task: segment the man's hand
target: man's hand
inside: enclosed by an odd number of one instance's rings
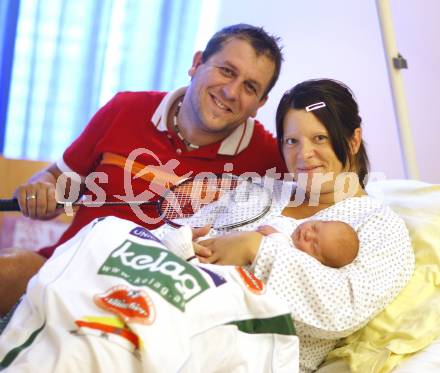
[[[55,193],[55,183],[47,182],[38,182],[34,183],[24,184],[18,187],[14,194],[18,200],[22,214],[33,219],[48,219],[57,215],[56,208],[57,203]]]
[[[14,194],[18,201],[22,214],[33,219],[37,219],[44,220],[53,218],[61,213],[62,209],[57,209],[56,186],[57,179],[62,173],[54,163],[47,169],[40,172],[35,175],[25,184],[19,186],[16,190]]]

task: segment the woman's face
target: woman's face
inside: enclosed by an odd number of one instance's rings
[[[303,109],[298,110],[294,109],[290,109],[287,113],[284,119],[284,136],[282,149],[285,161],[289,172],[294,174],[294,179],[304,186],[307,192],[310,192],[313,180],[314,189],[317,185],[321,184],[320,189],[321,193],[334,192],[334,180],[344,169],[343,165],[338,159],[333,149],[328,132],[324,125],[311,113]]]

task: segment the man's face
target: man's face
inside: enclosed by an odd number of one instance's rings
[[[192,121],[196,131],[216,136],[220,139],[225,137],[250,117],[256,116],[258,110],[265,102],[267,98],[263,95],[274,73],[274,63],[265,55],[258,56],[250,44],[246,41],[240,39],[232,38],[224,43],[223,48],[209,58],[205,63],[201,63],[201,52],[196,53],[189,74],[192,78],[191,83],[186,93],[184,103],[188,104],[189,99],[188,116]]]

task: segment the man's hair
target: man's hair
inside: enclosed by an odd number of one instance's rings
[[[348,165],[353,167],[359,178],[360,183],[364,188],[365,178],[369,170],[369,161],[363,139],[357,154],[351,158],[349,141],[353,136],[355,129],[360,128],[362,120],[360,116],[357,103],[351,90],[344,84],[338,81],[330,79],[317,79],[315,80],[308,80],[298,84],[284,94],[278,106],[276,116],[276,128],[278,145],[281,153],[284,135],[284,129],[283,124],[285,116],[290,109],[303,109],[309,106],[323,101],[326,105],[320,109],[311,111],[316,118],[321,122],[328,131],[333,149],[338,159],[344,166]]]
[[[252,46],[258,56],[263,55],[269,58],[274,63],[275,67],[273,75],[262,97],[262,98],[266,97],[275,84],[278,79],[283,59],[282,53],[282,49],[279,45],[280,38],[268,34],[263,28],[241,23],[241,24],[232,25],[224,28],[214,34],[208,42],[206,47],[202,54],[202,62],[205,63],[213,55],[220,51],[226,42],[232,38],[239,39],[246,41]]]

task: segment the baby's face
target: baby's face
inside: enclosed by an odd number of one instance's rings
[[[299,225],[292,234],[292,240],[296,248],[312,256],[325,265],[336,267],[341,267],[352,261],[357,254],[357,242],[353,242],[353,249],[349,253],[346,247],[343,253],[337,242],[337,238],[343,235],[347,235],[347,229],[351,229],[345,223],[334,221],[308,221]]]
[[[296,228],[291,237],[296,248],[316,258],[321,262],[324,260],[322,253],[322,246],[323,242],[328,241],[328,235],[331,234],[328,227],[327,222],[319,221],[309,221],[301,224]]]

